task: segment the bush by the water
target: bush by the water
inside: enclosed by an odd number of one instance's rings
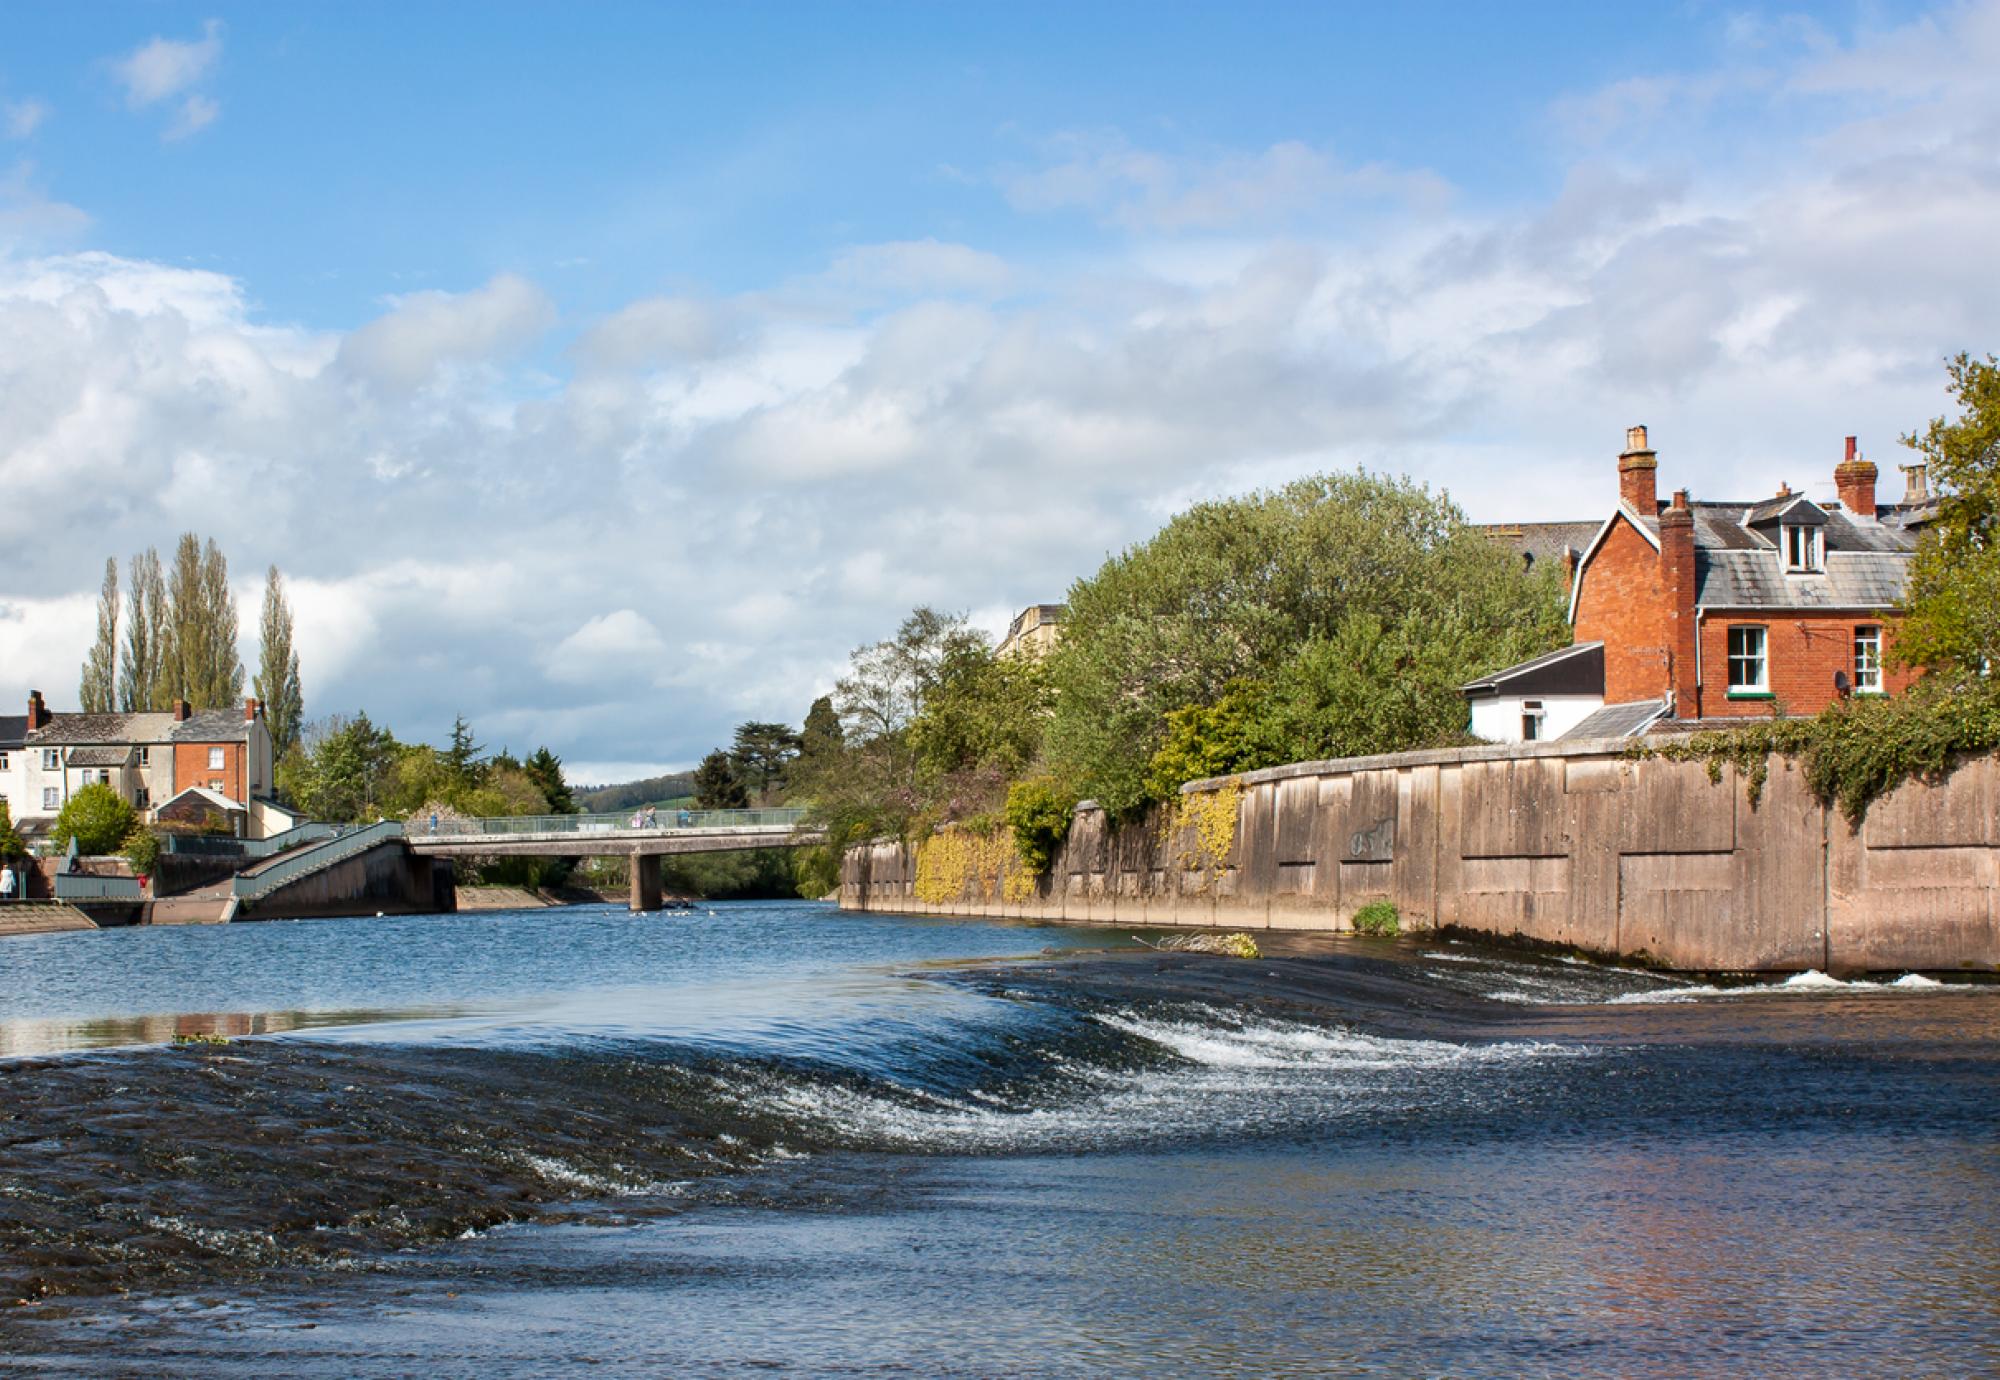
[[[1362,906],[1351,920],[1354,931],[1359,934],[1381,937],[1393,937],[1400,933],[1400,916],[1397,907],[1392,903],[1385,901],[1375,901]]]

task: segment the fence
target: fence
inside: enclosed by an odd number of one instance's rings
[[[335,826],[321,823],[308,823],[262,840],[249,840],[219,835],[169,833],[161,836],[165,852],[183,855],[238,857],[249,859],[268,858],[304,845],[333,838],[339,833]]]
[[[54,888],[55,898],[60,901],[107,901],[138,902],[143,898],[137,878],[118,876],[99,876],[58,872],[55,877]]]
[[[585,834],[698,831],[737,831],[754,828],[796,828],[806,812],[798,807],[730,810],[670,810],[666,811],[510,817],[441,817],[433,831],[423,819],[411,820],[410,834],[426,837],[450,838],[504,835],[581,833]]]

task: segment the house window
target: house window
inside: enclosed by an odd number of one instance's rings
[[[98,770],[95,775],[97,784],[109,786],[111,782],[111,775],[108,769],[104,770]]]
[[[1522,706],[1522,741],[1535,741],[1541,739],[1544,716],[1543,702],[1536,700],[1524,700]]]
[[[1883,688],[1881,666],[1881,643],[1882,631],[1879,626],[1866,625],[1855,628],[1854,636],[1854,689],[1861,693],[1881,693]]]
[[[1761,626],[1736,626],[1728,628],[1728,691],[1732,694],[1759,694],[1768,692],[1768,671],[1766,645],[1766,629]]]
[[[61,765],[59,749],[44,749],[42,753],[42,765],[44,770],[59,770]]]
[[[209,789],[218,794],[224,793],[224,781],[217,779],[212,779],[207,784]]]
[[[224,749],[220,747],[210,747],[208,754],[208,766],[210,770],[222,770],[225,764],[225,756]]]
[[[9,755],[4,752],[0,752],[0,773],[8,772],[10,766],[10,762]]]
[[[59,789],[54,787],[45,787],[43,791],[43,800],[42,805],[45,812],[60,809]]]
[[[138,750],[138,764],[142,767],[146,767],[150,765],[150,748],[142,745]]]
[[[1819,528],[1805,525],[1787,524],[1782,529],[1787,572],[1816,573],[1823,569],[1822,547],[1822,533]]]
[[[141,811],[150,808],[150,794],[148,788],[140,787],[135,789],[134,806]]]

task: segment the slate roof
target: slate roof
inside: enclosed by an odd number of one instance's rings
[[[1668,700],[1662,699],[1606,706],[1592,713],[1562,735],[1562,739],[1617,738],[1636,736],[1668,712]]]
[[[1692,504],[1696,553],[1696,604],[1716,609],[1868,610],[1889,608],[1901,602],[1917,537],[1910,523],[1924,520],[1920,511],[1899,506],[1879,509],[1877,519],[1860,518],[1840,508],[1807,503],[1823,519],[1824,573],[1786,574],[1777,545],[1781,513],[1801,501],[1800,494],[1756,503],[1702,501]],[[1659,533],[1657,514],[1640,522],[1656,541]],[[1747,514],[1757,525],[1746,525]]]
[[[171,713],[148,713],[114,714],[61,713],[53,715],[48,725],[27,735],[27,744],[34,746],[56,746],[102,744],[164,743],[170,741],[175,722]]]
[[[201,786],[191,786],[182,790],[160,806],[159,810],[163,812],[180,801],[193,797],[216,808],[231,812],[242,813],[246,812],[246,806],[226,796]]]
[[[66,756],[66,765],[81,767],[122,767],[127,765],[133,756],[134,748],[128,744],[89,746],[73,748]]]
[[[247,740],[250,722],[245,719],[242,709],[238,708],[200,711],[173,727],[171,739],[175,742],[238,742]]]
[[[1496,671],[1460,687],[1462,693],[1470,695],[1506,691],[1519,694],[1602,694],[1604,681],[1603,642],[1592,641],[1572,645],[1516,665]]]
[[[1580,554],[1587,550],[1602,525],[1601,521],[1568,521],[1560,522],[1482,524],[1482,529],[1489,538],[1508,547],[1524,557],[1530,565],[1560,557],[1564,550],[1571,549]]]
[[[27,719],[25,715],[19,716],[0,716],[0,748],[13,748],[25,745]]]

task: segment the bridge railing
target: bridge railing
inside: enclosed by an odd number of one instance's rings
[[[642,832],[795,828],[806,813],[797,807],[729,810],[689,810],[669,809],[613,813],[504,817],[446,817],[438,819],[435,830],[421,817],[410,820],[407,834],[414,839],[575,833],[593,835]]]
[[[321,870],[387,841],[404,836],[402,821],[386,820],[368,826],[349,829],[323,841],[299,848],[237,875],[233,881],[233,893],[240,900],[255,900],[299,877]]]

